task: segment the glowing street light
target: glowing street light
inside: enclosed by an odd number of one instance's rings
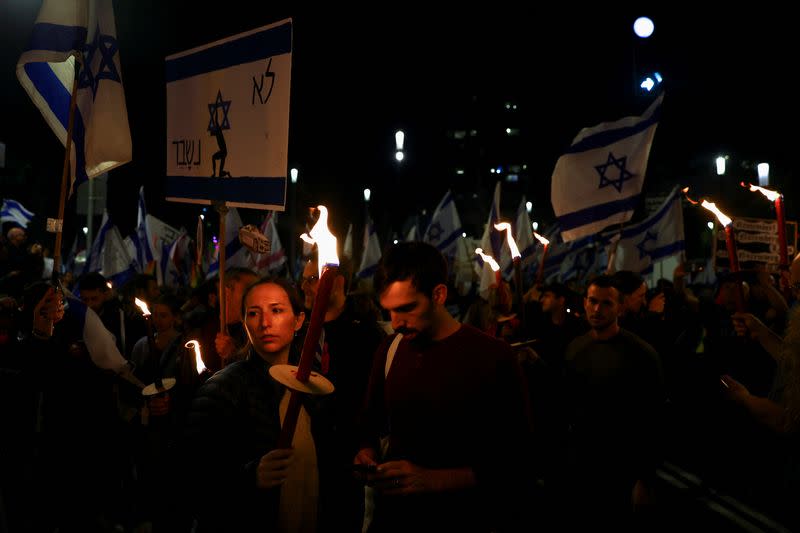
[[[371,195],[371,191],[369,188],[365,188],[363,191],[364,200],[368,203],[370,200]]]
[[[528,214],[530,214],[532,210],[532,203],[531,201],[527,201],[526,204],[526,210]]]
[[[634,21],[633,28],[634,32],[638,37],[643,38],[648,38],[653,34],[654,30],[654,24],[652,20],[648,17],[639,17]]]
[[[759,186],[764,187],[769,186],[769,163],[760,163],[757,165],[757,169],[759,181]]]
[[[398,130],[395,134],[395,139],[396,149],[395,158],[398,163],[404,161],[404,145],[405,135],[402,130]]]
[[[299,172],[297,168],[293,168],[290,171],[291,184],[296,184],[298,180],[298,178]]]
[[[719,156],[715,159],[716,169],[716,173],[720,176],[725,174],[726,168],[726,162],[727,156]]]

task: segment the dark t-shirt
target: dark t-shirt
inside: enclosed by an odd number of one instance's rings
[[[663,379],[659,357],[653,348],[637,336],[621,328],[619,334],[607,340],[595,340],[590,333],[577,338],[568,346],[566,354],[565,393],[569,428],[566,464],[568,476],[587,483],[616,484],[629,492],[636,480],[650,478],[660,461],[657,433],[665,400]]]
[[[403,340],[397,349],[388,378],[384,379],[386,353],[392,337],[386,340],[375,355],[367,399],[363,445],[377,446],[377,438],[383,428],[389,427],[390,441],[387,460],[406,460],[423,468],[438,469],[469,467],[474,470],[479,485],[476,489],[406,497],[376,497],[374,526],[377,531],[401,531],[411,527],[430,526],[432,520],[444,530],[461,531],[489,530],[493,520],[509,517],[498,509],[497,504],[512,506],[522,494],[527,475],[526,456],[530,425],[526,388],[519,365],[507,344],[489,336],[468,325],[462,325],[457,332],[440,341],[421,346],[416,343]]]

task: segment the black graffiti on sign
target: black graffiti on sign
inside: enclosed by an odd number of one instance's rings
[[[265,104],[269,99],[273,90],[275,82],[275,74],[270,70],[271,66],[272,58],[269,58],[265,72],[260,75],[260,80],[257,81],[255,76],[252,78],[253,82],[253,87],[251,105],[255,105],[256,100],[256,96],[258,96],[258,100],[261,104]],[[266,78],[270,79],[268,91],[264,96],[264,87]]]
[[[175,162],[177,166],[190,168],[194,165],[196,166],[200,164],[201,160],[201,139],[193,140],[188,140],[183,139],[176,141],[172,141],[172,143],[175,147]]]

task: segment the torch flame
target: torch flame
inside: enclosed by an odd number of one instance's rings
[[[140,309],[145,317],[147,317],[151,315],[151,314],[147,305],[144,301],[137,298],[135,298],[135,303]]]
[[[688,194],[689,188],[688,186],[684,188],[683,187],[682,192],[683,192],[685,197],[691,204],[696,205],[700,202],[691,199]]]
[[[729,225],[733,221],[729,217],[722,212],[716,207],[715,203],[709,202],[707,200],[703,200],[701,206],[714,213],[719,221],[724,227]]]
[[[484,254],[482,248],[476,248],[475,253],[481,256],[484,261],[488,262],[492,270],[496,272],[500,270],[498,263],[490,255]]]
[[[546,246],[549,245],[549,240],[540,235],[536,232],[534,230],[533,235],[541,244],[542,244]]]
[[[185,348],[193,348],[195,353],[196,369],[198,374],[200,374],[207,369],[204,364],[201,356],[201,352],[199,346],[199,342],[196,340],[191,340],[185,343]]]
[[[703,199],[702,202],[692,200],[688,195],[689,187],[685,187],[682,191],[684,193],[687,200],[694,205],[700,204],[704,208],[714,213],[719,221],[723,227],[725,227],[732,223],[732,219],[726,215],[717,207],[715,203]]]
[[[325,265],[339,266],[339,259],[337,253],[337,239],[328,228],[328,211],[325,206],[319,205],[320,216],[317,222],[308,234],[302,234],[301,239],[310,244],[316,244],[318,248],[318,274],[321,278]]]
[[[510,223],[506,222],[502,222],[494,225],[495,229],[506,232],[506,236],[509,247],[511,253],[512,259],[520,258],[521,256],[516,243],[513,237],[511,232],[512,228]]]
[[[753,192],[757,191],[762,193],[769,201],[775,202],[781,195],[779,192],[770,190],[757,186],[751,184],[747,184],[744,182],[740,182],[741,187],[749,187],[749,190]]]

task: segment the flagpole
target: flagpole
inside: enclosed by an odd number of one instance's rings
[[[52,278],[57,285],[59,277],[61,258],[62,235],[67,189],[67,183],[70,173],[70,160],[75,111],[77,102],[78,78],[80,63],[77,57],[73,56],[75,63],[75,69],[72,89],[71,94],[67,129],[66,134],[65,153],[63,162],[61,183],[59,200],[58,217],[56,220],[48,219],[48,231],[55,231],[55,243],[53,253],[53,269]]]
[[[226,244],[226,217],[228,209],[224,202],[220,202],[215,206],[220,218],[219,226],[220,228],[219,251],[218,259],[219,269],[219,298],[220,308],[220,332],[227,334],[227,312],[224,280],[225,274]]]

